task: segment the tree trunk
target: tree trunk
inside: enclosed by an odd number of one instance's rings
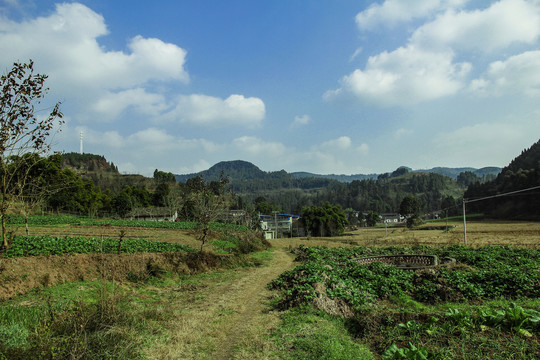
[[[8,244],[7,239],[6,232],[5,215],[2,215],[2,222],[1,220],[2,226],[2,249],[5,250],[8,248]]]
[[[27,213],[26,215],[25,213],[25,230],[27,237],[29,234],[28,218],[28,217]]]
[[[205,242],[207,235],[208,230],[209,229],[205,228],[203,230],[203,236],[201,238],[201,247],[200,251],[202,254],[204,243],[205,245]]]

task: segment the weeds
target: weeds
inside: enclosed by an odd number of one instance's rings
[[[342,320],[328,316],[309,307],[303,307],[305,308],[290,310],[282,316],[282,324],[279,329],[274,335],[275,339],[278,343],[281,350],[281,355],[283,359],[336,360],[338,359],[343,360],[352,359],[356,360],[367,359],[373,359],[373,357],[368,349],[364,346],[353,341],[348,335],[346,331]]]
[[[130,305],[127,297],[108,287],[99,286],[93,290],[94,302],[75,298],[63,304],[52,304],[50,300],[46,300],[44,304],[26,307],[2,306],[0,312],[3,316],[0,322],[0,354],[9,359],[102,359],[106,358],[117,359],[136,359],[140,357],[138,347],[132,336],[132,329],[137,327],[137,320],[130,315]]]

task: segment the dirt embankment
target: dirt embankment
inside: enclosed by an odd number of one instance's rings
[[[142,253],[140,254],[84,254],[53,256],[43,256],[0,259],[0,300],[5,300],[38,288],[74,281],[93,281],[101,279],[124,281],[132,279],[141,279],[166,271],[176,273],[191,274],[226,265],[231,261],[230,257],[205,253],[201,256],[197,253]]]

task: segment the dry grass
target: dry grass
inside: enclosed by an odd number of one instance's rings
[[[275,251],[275,256],[270,266],[236,270],[214,275],[195,284],[180,284],[175,300],[171,299],[166,302],[176,305],[167,310],[175,315],[164,326],[168,335],[158,339],[147,349],[146,354],[151,359],[259,359],[271,358],[276,346],[268,337],[271,330],[279,325],[279,314],[269,310],[267,303],[271,293],[265,285],[293,265],[292,256],[283,251]],[[174,296],[170,291],[167,296]]]
[[[276,239],[271,241],[273,246],[282,247],[315,246],[338,247],[369,246],[414,246],[418,245],[437,246],[464,244],[464,238],[463,223],[454,222],[448,224],[455,227],[447,232],[443,230],[410,230],[404,227],[372,228],[363,228],[347,233],[342,236],[329,238],[301,237],[303,238]],[[540,249],[540,223],[526,222],[484,222],[467,222],[467,245],[475,248],[488,245],[508,245],[521,248]],[[444,226],[444,223],[439,223],[438,226]]]

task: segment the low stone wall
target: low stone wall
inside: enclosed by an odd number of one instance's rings
[[[355,259],[357,262],[362,265],[368,264],[374,262],[380,262],[386,264],[395,266],[399,268],[410,269],[418,269],[443,265],[447,265],[455,262],[455,259],[448,258],[444,258],[441,260],[435,255],[389,255],[385,256],[374,256]]]

